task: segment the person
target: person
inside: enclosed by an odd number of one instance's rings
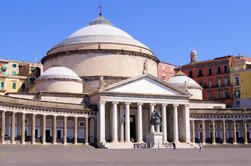
[[[174,141],[173,143],[173,150],[177,149],[176,148],[176,145]]]
[[[203,151],[203,147],[201,141],[199,144],[200,151]]]

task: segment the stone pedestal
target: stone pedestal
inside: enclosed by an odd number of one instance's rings
[[[163,137],[162,139],[163,133],[161,132],[157,133],[147,133],[146,138],[146,142],[148,146],[149,148],[149,146],[153,148],[161,148],[164,146],[162,145]]]

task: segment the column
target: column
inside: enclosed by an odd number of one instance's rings
[[[224,119],[222,122],[223,127],[222,125],[223,133],[222,131],[223,135],[223,144],[226,144],[226,123]]]
[[[243,120],[244,132],[244,144],[248,144],[247,135],[247,125],[246,120]]]
[[[216,141],[215,138],[216,140],[215,135],[215,120],[212,120],[212,144],[215,144],[216,142]]]
[[[118,102],[113,102],[112,117],[112,142],[117,142],[118,140],[118,129],[117,127],[118,123],[117,118],[118,120],[117,113],[117,106]]]
[[[32,114],[32,138],[31,143],[34,144],[35,144],[35,121],[36,123],[35,118],[35,114]]]
[[[177,109],[178,105],[176,104],[174,104],[173,107],[173,142],[177,142],[175,143],[179,142],[178,126],[178,110]]]
[[[166,107],[167,105],[166,104],[162,104],[162,132],[163,134],[162,139],[163,143],[166,143],[167,141],[167,129],[166,114]]]
[[[195,143],[195,121],[193,120],[191,120],[192,134],[192,142]]]
[[[151,116],[154,110],[154,108],[155,104],[151,103],[150,105],[150,109],[149,122],[151,120]],[[152,133],[156,132],[155,131],[154,125],[151,125],[150,123],[150,132]]]
[[[125,142],[130,142],[130,103],[125,103]]]
[[[202,120],[202,144],[205,144],[205,122],[206,121]]]
[[[56,128],[56,117],[54,114],[53,119],[53,125],[52,123],[53,127],[52,125],[53,129],[52,128],[53,132],[52,130],[53,136],[53,137],[52,140],[53,138],[52,142],[53,144],[57,144],[57,139],[56,141],[57,137],[56,139],[57,135],[56,131],[57,133]]]
[[[105,139],[105,103],[104,101],[100,101],[99,106],[98,121],[99,119],[98,127],[98,131],[99,141],[100,143],[104,143],[106,142]]]
[[[1,126],[1,130],[2,144],[5,144],[5,111],[2,111],[1,116],[2,114],[1,119],[1,123],[2,121]]]
[[[67,117],[64,117],[63,128],[64,128],[63,132],[64,130],[63,135],[64,133],[63,138],[63,144],[66,145],[67,143]]]
[[[233,120],[233,144],[237,144],[236,131],[236,122],[237,121]]]
[[[22,113],[22,117],[21,128],[21,144],[25,144],[25,113]]]
[[[77,144],[79,142],[77,141],[78,135],[78,124],[77,121],[78,123],[77,119],[79,118],[75,117],[74,118],[74,144]]]
[[[11,129],[11,143],[14,144],[15,144],[15,112],[12,112],[12,116]]]
[[[186,143],[189,143],[190,141],[190,136],[191,138],[190,133],[190,113],[189,104],[185,104],[187,105],[184,105],[184,110],[185,124],[184,122],[185,127],[184,125],[185,131],[185,139]]]
[[[121,104],[120,107],[120,142],[124,142],[124,105]]]
[[[89,136],[89,132],[87,131],[89,131],[89,127],[88,118],[85,118],[85,145],[88,145],[89,143],[89,139],[88,141]]]
[[[46,144],[46,115],[43,114],[42,117],[42,144]]]
[[[142,107],[143,103],[138,103],[137,116],[137,131],[136,129],[137,133],[136,132],[137,135],[137,142],[143,142],[142,135]]]

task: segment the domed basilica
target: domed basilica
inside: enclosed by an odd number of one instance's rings
[[[157,79],[157,68],[159,60],[149,48],[122,30],[117,28],[100,13],[98,18],[90,22],[88,26],[78,30],[48,51],[46,56],[41,59],[44,70],[42,74],[35,82],[35,94],[10,93],[5,96],[0,96],[1,126],[1,134],[4,143],[13,143],[20,141],[23,145],[28,142],[46,144],[89,144],[93,146],[107,148],[141,148],[152,147],[167,148],[171,142],[175,142],[178,147],[191,148],[200,140],[204,144],[207,137],[211,138],[211,143],[216,143],[216,138],[220,138],[225,143],[232,133],[234,140],[239,129],[230,125],[240,122],[244,115],[224,108],[226,104],[202,100],[202,87],[193,80],[180,71],[167,82]],[[239,119],[232,120],[237,114]]]

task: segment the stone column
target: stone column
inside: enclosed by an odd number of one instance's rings
[[[163,133],[162,139],[163,143],[167,143],[167,129],[166,114],[166,107],[167,105],[166,104],[162,104],[162,135]]]
[[[25,144],[25,113],[22,113],[22,117],[21,126],[21,144]]]
[[[35,144],[35,122],[36,124],[35,118],[35,114],[32,114],[32,138],[31,143],[34,144]]]
[[[205,122],[206,121],[202,120],[202,144],[205,144]]]
[[[78,135],[78,120],[77,122],[78,118],[76,117],[74,117],[74,144],[77,144],[79,142],[77,141]]]
[[[226,123],[224,119],[222,122],[222,127],[223,133],[222,131],[223,135],[223,144],[226,144]]]
[[[137,131],[136,129],[137,133],[137,142],[139,143],[143,142],[142,135],[142,107],[143,103],[138,103],[137,116]]]
[[[236,122],[237,121],[233,120],[233,144],[237,144],[236,131]]]
[[[15,112],[12,112],[12,116],[11,127],[11,143],[14,144],[15,144]]]
[[[247,135],[247,125],[246,120],[243,120],[244,132],[244,144],[248,144]]]
[[[120,107],[120,142],[124,142],[124,105],[121,104]]]
[[[154,108],[155,104],[153,103],[151,103],[150,105],[150,109],[149,122],[151,120],[151,116],[154,110]],[[152,133],[156,132],[155,131],[154,125],[150,125],[150,132]]]
[[[63,128],[64,128],[63,132],[64,130],[63,134],[64,132],[63,139],[63,144],[66,145],[67,143],[67,117],[64,117]]]
[[[125,142],[130,142],[130,103],[124,103],[126,104],[125,107],[126,107],[125,110]]]
[[[212,144],[215,144],[216,143],[215,132],[215,120],[212,120]]]
[[[192,142],[195,143],[195,121],[193,120],[191,120],[192,132]]]
[[[104,143],[106,142],[105,137],[105,103],[104,101],[100,101],[99,105],[98,120],[99,120],[98,127],[98,131],[99,141],[100,143]]]
[[[118,102],[113,102],[112,117],[112,142],[117,142],[118,140],[118,131],[117,133],[118,129],[118,123],[117,118],[118,120],[117,113],[117,106]]]
[[[185,131],[185,139],[186,143],[189,143],[191,138],[190,133],[190,113],[189,104],[185,104],[184,106],[184,110],[185,124],[184,122],[185,127],[184,125]]]
[[[2,114],[1,119],[1,130],[2,144],[5,144],[5,111],[2,111],[1,116]]]
[[[89,138],[88,140],[89,136],[89,134],[88,130],[89,132],[89,127],[88,118],[85,118],[85,145],[88,145],[89,143]]]
[[[174,104],[173,107],[173,142],[177,143],[178,141],[179,143],[179,139],[178,126],[178,110],[177,109],[178,105],[176,104]]]
[[[56,118],[57,118],[54,114],[53,119],[53,125],[52,123],[53,127],[53,139],[52,143],[55,144],[57,144],[57,135],[56,131],[57,133],[56,128]]]
[[[46,144],[46,115],[43,114],[42,117],[42,144]]]

